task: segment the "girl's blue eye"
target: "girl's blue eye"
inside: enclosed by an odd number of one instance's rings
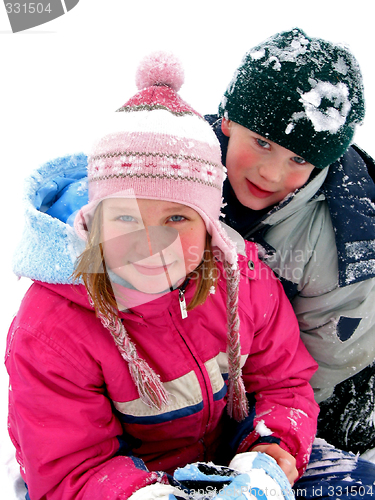
[[[302,165],[308,163],[303,158],[299,157],[293,157],[292,160],[296,163]]]
[[[270,145],[267,141],[257,138],[256,140],[257,140],[258,145],[265,149],[269,149]]]
[[[118,217],[118,219],[124,222],[135,222],[135,221],[134,217],[128,215],[125,215]]]
[[[182,216],[178,215],[175,215],[171,216],[169,220],[172,222],[180,222],[184,220],[186,220],[186,218]]]

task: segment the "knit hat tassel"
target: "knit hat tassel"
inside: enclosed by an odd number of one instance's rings
[[[227,409],[229,416],[239,422],[248,416],[248,404],[243,380],[241,370],[239,322],[238,311],[238,293],[240,274],[237,264],[232,265],[225,261],[225,270],[227,278],[227,309],[228,331],[228,343],[227,347],[228,363],[229,386],[228,391],[228,400]]]
[[[99,312],[99,316],[104,327],[109,330],[123,358],[128,364],[129,372],[136,387],[141,400],[149,407],[161,410],[163,406],[167,405],[169,401],[168,393],[165,389],[159,377],[152,369],[147,362],[139,357],[135,346],[130,339],[124,326],[120,318],[113,312],[110,320]]]
[[[136,386],[141,400],[149,407],[161,410],[163,406],[167,405],[169,401],[168,395],[161,382],[159,377],[143,359],[138,358],[129,363],[129,368],[132,379]],[[127,360],[125,356],[121,356]]]
[[[240,422],[245,419],[248,415],[248,406],[244,384],[240,375],[236,380],[230,376],[229,381],[229,388],[228,405],[227,409],[229,416],[238,422]]]

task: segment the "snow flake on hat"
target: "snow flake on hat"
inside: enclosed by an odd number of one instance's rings
[[[265,49],[263,48],[259,50],[253,50],[249,52],[250,55],[253,60],[259,60],[265,57]]]
[[[234,74],[231,81],[230,82],[227,89],[228,94],[232,94],[234,90],[237,80],[238,77],[240,73],[238,69],[237,69]],[[226,96],[224,95],[222,99],[222,105],[225,109],[225,107],[227,100]]]
[[[300,56],[306,53],[308,49],[309,40],[305,37],[303,33],[298,30],[295,30],[294,37],[291,41],[290,44],[283,47],[278,46],[278,40],[270,40],[270,43],[261,48],[262,49],[256,48],[248,53],[253,60],[259,60],[266,58],[262,65],[266,67],[271,67],[276,71],[281,71],[281,63],[286,62],[301,63],[302,61]]]
[[[332,65],[335,70],[339,73],[345,76],[347,75],[350,69],[347,64],[343,57],[340,57],[339,55],[337,62],[333,63]]]
[[[344,125],[351,108],[349,97],[349,91],[348,87],[345,83],[341,82],[334,84],[324,81],[317,81],[310,79],[310,83],[312,87],[310,91],[304,93],[300,91],[301,97],[299,100],[303,105],[304,111],[293,113],[291,120],[286,128],[285,133],[290,134],[298,120],[303,119],[310,120],[316,132],[328,131],[334,135]]]

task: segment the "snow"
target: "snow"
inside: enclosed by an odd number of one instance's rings
[[[359,260],[369,252],[375,252],[375,242],[368,241],[364,240],[366,241],[362,241],[347,243],[345,245],[348,255],[354,259]]]
[[[299,35],[298,39],[293,40],[290,46],[284,49],[277,48],[272,42],[269,45],[270,54],[273,54],[262,64],[265,66],[270,66],[277,71],[279,71],[281,67],[281,62],[296,62],[298,57],[306,52],[306,46],[309,42],[303,35]]]
[[[169,485],[159,483],[155,483],[144,487],[135,492],[128,500],[166,500],[170,498],[170,495],[177,494],[182,498],[188,498],[183,491]]]
[[[371,462],[375,463],[375,448],[370,450],[369,450],[362,454],[361,457],[362,458]]]
[[[307,118],[310,119],[314,127],[317,132],[328,131],[333,134],[337,132],[341,126],[345,124],[346,118],[350,110],[351,106],[348,98],[349,92],[348,86],[341,82],[335,85],[329,82],[324,82],[320,81],[312,83],[313,87],[311,91],[301,94],[301,101],[304,107]],[[336,105],[336,107],[329,107],[324,110],[319,109],[323,98],[326,98]],[[340,105],[340,110],[335,108]]]
[[[345,76],[346,75],[348,71],[348,67],[346,64],[346,63],[342,57],[338,57],[338,59],[337,63],[333,64],[333,66],[336,70],[338,72]]]
[[[264,48],[260,50],[256,50],[250,51],[250,54],[253,60],[257,60],[262,59],[265,55],[265,50]]]
[[[341,82],[334,85],[331,82],[310,80],[310,84],[312,88],[309,92],[301,93],[300,101],[304,107],[304,111],[292,113],[291,121],[286,128],[285,133],[290,134],[293,129],[295,124],[298,120],[306,118],[310,120],[314,128],[318,132],[327,131],[333,134],[338,132],[341,126],[345,124],[347,116],[351,108],[351,105],[348,98],[349,92],[347,85]],[[324,98],[330,101],[335,107],[331,106],[325,109],[320,108],[322,101]]]
[[[272,435],[273,432],[266,426],[264,420],[260,420],[257,424],[255,428],[255,430],[259,435],[260,436],[265,437],[263,436],[268,436]]]
[[[1,315],[2,334],[1,349],[5,353],[6,332],[30,282],[26,279],[17,280],[11,272],[11,258],[22,229],[21,179],[44,162],[62,155],[88,151],[94,139],[102,135],[102,120],[108,111],[116,110],[136,92],[135,73],[139,61],[149,52],[160,49],[173,51],[181,58],[185,73],[185,82],[180,92],[182,97],[201,113],[214,113],[225,89],[246,51],[277,32],[298,26],[309,35],[344,43],[352,49],[362,69],[366,93],[366,114],[364,125],[357,131],[356,142],[371,155],[375,156],[373,133],[375,125],[375,93],[371,91],[375,75],[372,50],[373,18],[368,0],[357,0],[349,16],[344,4],[319,0],[305,6],[298,0],[290,0],[287,7],[278,0],[268,0],[266,9],[254,9],[253,3],[246,0],[233,0],[229,4],[221,0],[192,0],[177,11],[173,0],[135,2],[91,0],[87,2],[82,1],[64,16],[26,32],[11,34],[5,8],[0,9],[0,38],[2,45],[2,70],[6,78],[1,79],[1,95],[2,190],[0,199],[2,218],[2,281],[3,287]],[[25,490],[20,477],[6,426],[7,375],[2,362],[0,368],[0,471],[1,497],[10,500],[23,499]],[[375,463],[375,451],[366,453]],[[346,70],[339,60],[340,72]]]

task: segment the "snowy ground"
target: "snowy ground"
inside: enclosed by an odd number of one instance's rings
[[[92,140],[100,135],[100,116],[119,107],[135,92],[134,77],[137,64],[143,56],[155,49],[171,50],[179,56],[185,68],[185,83],[180,94],[201,113],[215,113],[221,96],[245,52],[258,43],[277,32],[297,26],[310,35],[348,44],[358,59],[363,73],[366,92],[367,112],[365,124],[357,133],[356,142],[375,157],[373,134],[375,127],[375,95],[370,92],[375,78],[373,55],[373,18],[368,0],[357,0],[348,13],[345,2],[283,0],[271,0],[261,3],[250,0],[234,0],[230,2],[219,0],[194,0],[176,5],[174,0],[127,2],[120,0],[80,0],[79,4],[64,16],[27,32],[12,34],[5,10],[0,5],[0,45],[2,57],[0,86],[1,166],[1,208],[3,228],[2,253],[3,257],[0,350],[4,353],[6,333],[29,282],[24,279],[17,281],[11,271],[11,258],[22,227],[22,211],[21,207],[22,179],[42,162],[68,153],[88,152]],[[1,498],[13,500],[25,497],[6,427],[7,374],[0,364],[0,472]],[[367,458],[375,462],[375,452],[369,452]]]

